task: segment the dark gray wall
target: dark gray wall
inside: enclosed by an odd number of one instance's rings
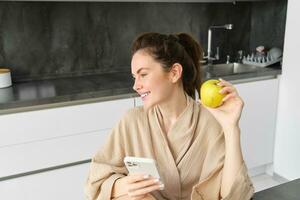
[[[250,49],[255,49],[255,47],[261,44],[267,48],[278,47],[283,48],[284,43],[285,23],[286,19],[287,3],[284,1],[277,1],[273,2],[259,2],[253,3],[252,7],[251,20],[250,45]]]
[[[230,23],[234,23],[234,29],[230,31],[219,30],[213,31],[213,51],[216,46],[220,46],[223,61],[226,54],[231,54],[234,58],[237,50],[242,49],[249,52],[258,45],[276,46],[283,47],[286,7],[286,2],[275,2],[261,3],[243,2],[235,4],[229,3],[123,3],[77,2],[0,2],[0,66],[11,67],[14,81],[19,81],[81,75],[99,73],[130,71],[130,49],[131,43],[136,36],[142,32],[155,31],[166,33],[185,32],[192,34],[202,45],[203,49],[207,50],[207,31],[209,26]]]

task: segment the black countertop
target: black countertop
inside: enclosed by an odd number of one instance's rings
[[[102,101],[133,97],[137,96],[133,89],[132,90],[133,82],[130,72],[120,72],[118,73],[114,73],[95,75],[90,75],[79,77],[60,78],[48,80],[31,81],[14,83],[11,87],[0,89],[0,114],[5,114],[46,108],[80,104],[85,102]],[[277,68],[262,68],[258,67],[250,72],[242,73],[232,71],[216,70],[212,69],[213,73],[209,73],[203,68],[202,72],[203,80],[222,77],[223,79],[231,81],[258,78],[271,77],[275,77],[279,74],[281,74],[281,70]]]
[[[79,77],[60,78],[48,80],[31,81],[14,83],[11,87],[0,89],[0,113],[12,109],[30,107],[40,105],[60,103],[69,103],[75,101],[102,97],[106,101],[105,97],[111,98],[116,97],[122,98],[122,94],[127,96],[135,94],[132,88],[133,82],[130,73],[110,73],[112,74],[90,75]]]
[[[300,200],[300,179],[296,179],[296,180],[291,181],[274,187],[258,192],[254,194],[253,200]]]

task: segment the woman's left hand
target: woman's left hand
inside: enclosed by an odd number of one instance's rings
[[[240,118],[244,103],[242,99],[239,95],[235,87],[230,83],[224,80],[220,79],[219,78],[220,82],[217,84],[223,87],[219,92],[227,95],[223,98],[223,104],[220,106],[216,108],[210,108],[206,106],[202,105],[207,108],[221,125],[223,129],[224,130],[228,130],[233,128],[238,127],[239,120]]]

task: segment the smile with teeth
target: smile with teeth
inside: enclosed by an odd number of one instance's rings
[[[147,96],[150,92],[146,92],[146,93],[141,94],[142,99],[143,98]]]

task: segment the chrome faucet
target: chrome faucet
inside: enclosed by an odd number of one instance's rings
[[[219,55],[218,54],[216,59],[216,57],[212,57],[211,52],[212,54],[211,47],[212,31],[212,29],[216,29],[221,28],[225,29],[230,30],[233,28],[233,24],[224,24],[226,25],[214,26],[210,26],[208,32],[208,41],[207,56],[203,58],[206,58],[207,59],[208,65],[212,64],[213,60],[219,59]]]

